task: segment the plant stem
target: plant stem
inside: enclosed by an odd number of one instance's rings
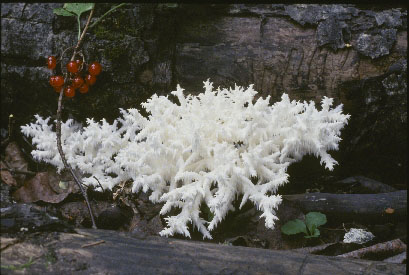
[[[110,13],[116,10],[116,9],[121,7],[129,3],[122,3],[112,8],[99,18],[89,27],[92,28],[98,23],[106,16]]]
[[[86,202],[91,218],[93,229],[97,229],[94,217],[88,198],[86,191],[84,190],[82,181],[78,178],[71,166],[68,163],[62,148],[61,137],[61,116],[63,105],[62,99],[63,97],[63,88],[60,92],[58,101],[57,118],[56,130],[57,138],[57,145],[60,156],[65,168],[65,169],[69,170],[72,176],[79,187]],[[78,42],[74,49],[74,52],[71,58],[71,62],[74,60],[81,43],[82,42],[93,14],[95,6],[91,11],[84,29],[82,35],[80,35]],[[65,75],[64,84],[64,89],[67,85],[68,77],[68,71]]]
[[[78,28],[78,42],[80,40],[81,30],[80,16],[78,14],[77,18]]]

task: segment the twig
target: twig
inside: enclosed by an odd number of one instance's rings
[[[93,24],[91,24],[90,28],[92,28],[100,21],[106,16],[110,13],[116,10],[116,9],[121,7],[129,3],[122,3],[112,8],[99,18],[98,18],[97,22],[96,20]]]
[[[93,176],[93,179],[94,177],[97,181],[102,190],[103,193],[104,191],[104,190],[101,184],[96,176]]]
[[[376,253],[389,251],[393,251],[397,253],[400,253],[406,250],[406,244],[404,243],[399,239],[395,239],[387,242],[381,243],[368,247],[360,249],[347,253],[339,255],[336,257],[351,258],[361,258],[367,254],[372,253]]]
[[[67,161],[61,145],[61,116],[62,108],[63,88],[60,92],[58,101],[57,118],[56,130],[57,136],[57,145],[60,156],[65,168],[65,169],[69,170],[72,176],[79,187],[84,198],[87,204],[88,209],[90,214],[93,228],[97,229],[94,217],[88,198],[87,194],[82,185],[83,185],[82,181],[79,179]],[[86,25],[80,38],[77,44],[74,49],[74,52],[71,58],[72,62],[75,58],[76,54],[88,28],[90,21],[94,12],[95,6],[94,6],[91,11],[87,21]],[[68,72],[65,75],[64,87],[65,87],[68,79]],[[61,58],[62,60],[62,55]]]
[[[11,114],[9,115],[8,128],[8,139],[11,140],[12,140],[13,129],[14,127],[13,128],[14,124],[14,118],[13,114]]]
[[[13,114],[11,114],[9,115],[8,128],[8,137],[2,141],[1,142],[1,147],[3,147],[7,145],[12,139],[13,126],[14,122],[14,118]]]
[[[83,248],[97,245],[104,243],[106,242],[103,240],[101,240],[99,241],[87,244],[82,245],[81,247]]]
[[[36,174],[35,172],[27,171],[18,170],[7,168],[0,168],[0,171],[8,171],[12,174],[23,174],[33,176],[37,175]]]

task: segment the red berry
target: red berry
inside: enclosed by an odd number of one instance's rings
[[[62,89],[62,86],[55,86],[57,87],[53,87],[55,91],[55,92],[60,93]]]
[[[47,67],[52,70],[56,67],[56,58],[53,56],[49,56],[47,62]]]
[[[64,82],[64,78],[62,76],[56,75],[58,76],[52,76],[50,77],[50,81],[49,81],[51,86],[56,87],[63,86]]]
[[[78,59],[75,60],[75,61],[79,68],[82,64],[82,60]]]
[[[90,74],[95,76],[99,75],[102,69],[101,65],[97,62],[94,62],[89,65],[88,70]]]
[[[63,76],[58,75],[56,76],[55,77],[55,86],[63,86],[64,84],[64,80]]]
[[[67,86],[64,91],[64,94],[66,97],[70,97],[71,98],[75,96],[75,88],[71,86]]]
[[[49,80],[50,85],[54,87],[55,85],[55,77],[57,76],[51,76]]]
[[[87,84],[90,86],[92,86],[96,81],[96,77],[94,75],[88,74],[87,74],[85,79]]]
[[[67,65],[67,70],[72,73],[77,73],[78,71],[78,66],[76,62],[74,61],[70,61]]]
[[[77,88],[81,87],[84,83],[83,77],[82,79],[80,76],[76,76],[73,80],[72,82],[72,86],[75,88]]]
[[[89,90],[89,86],[87,84],[83,84],[79,89],[80,93],[83,93],[84,94],[88,92]]]

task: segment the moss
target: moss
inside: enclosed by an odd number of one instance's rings
[[[94,33],[98,39],[104,39],[113,41],[114,40],[123,39],[125,35],[133,36],[135,37],[139,35],[139,30],[143,27],[136,28],[129,26],[129,18],[126,13],[127,12],[121,11],[123,12],[118,12],[110,17],[103,19],[99,24],[95,26]]]
[[[107,47],[104,52],[106,58],[112,61],[118,58],[122,55],[126,53],[127,52],[125,48],[121,45],[116,45],[118,46],[111,47]]]
[[[97,25],[94,30],[94,33],[98,39],[104,39],[108,40],[113,41],[120,39],[123,39],[124,35],[124,34],[121,33],[113,30],[108,29],[106,26],[102,25]]]

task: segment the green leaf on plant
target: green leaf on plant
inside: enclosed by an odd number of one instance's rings
[[[78,16],[79,16],[84,12],[91,10],[94,6],[96,4],[92,3],[65,3],[63,7],[63,9],[67,10],[67,11],[75,14]]]
[[[319,212],[310,212],[306,215],[305,219],[305,223],[307,227],[311,234],[312,235],[314,235],[314,230],[320,226],[326,224],[327,221],[326,216],[326,215]]]
[[[308,235],[305,223],[302,221],[298,219],[294,219],[296,220],[292,220],[283,225],[281,228],[282,233],[286,234],[287,235],[291,235],[300,233],[304,233],[307,235]]]
[[[319,237],[320,236],[320,232],[319,229],[315,229],[313,234],[311,235],[307,235],[303,237],[308,238]]]
[[[53,13],[58,15],[65,16],[74,16],[76,15],[68,11],[63,8],[55,8],[57,9],[53,9]]]

